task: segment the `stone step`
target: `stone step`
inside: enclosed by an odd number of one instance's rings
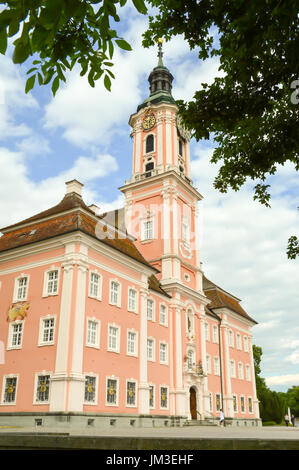
[[[216,426],[218,425],[214,422],[209,420],[198,420],[192,419],[194,420],[187,420],[184,424],[184,426]]]

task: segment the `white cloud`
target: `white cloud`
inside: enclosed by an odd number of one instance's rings
[[[288,386],[299,385],[299,373],[295,374],[283,375],[268,377],[265,379],[267,386],[272,387],[270,386],[280,385],[284,385]]]

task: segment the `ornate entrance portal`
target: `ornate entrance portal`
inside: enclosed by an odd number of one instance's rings
[[[197,419],[197,402],[196,389],[193,387],[191,387],[190,390],[190,407],[191,419]]]

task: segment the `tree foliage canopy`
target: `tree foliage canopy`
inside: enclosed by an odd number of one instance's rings
[[[30,91],[38,79],[40,85],[52,84],[52,91],[54,95],[59,87],[60,81],[66,81],[65,74],[66,69],[71,70],[77,62],[80,66],[82,76],[88,72],[88,82],[94,88],[95,81],[104,75],[104,85],[109,91],[111,87],[111,78],[115,77],[110,69],[113,65],[112,60],[115,45],[125,50],[131,50],[131,46],[123,39],[111,25],[120,21],[117,9],[123,7],[128,0],[10,0],[0,3],[5,5],[5,9],[0,13],[0,52],[5,55],[8,38],[17,36],[14,42],[13,62],[19,65],[35,54],[34,66],[28,71],[29,77],[26,84],[26,92]],[[147,10],[143,0],[132,0],[136,8],[140,13],[145,14]]]
[[[202,84],[202,88],[195,92],[194,99],[188,102],[178,101],[179,110],[186,125],[197,139],[208,139],[212,136],[217,144],[211,161],[223,163],[213,185],[220,191],[226,193],[230,187],[236,191],[250,178],[255,184],[254,197],[266,206],[270,205],[269,183],[265,180],[277,171],[278,166],[290,162],[299,170],[298,137],[299,72],[297,29],[298,25],[297,6],[293,0],[179,0],[148,0],[158,13],[149,18],[149,27],[144,36],[143,44],[148,48],[161,36],[168,40],[177,35],[183,35],[191,49],[199,48],[199,59],[204,60],[218,55],[223,76],[215,79],[212,84]],[[66,81],[65,72],[76,64],[81,66],[81,76],[87,74],[90,85],[103,76],[105,88],[111,90],[111,79],[115,77],[111,70],[115,45],[125,50],[132,50],[130,45],[113,28],[120,20],[118,13],[128,0],[10,0],[0,3],[6,7],[0,14],[0,52],[5,55],[8,38],[15,36],[13,60],[16,64],[23,63],[32,56],[36,56],[26,84],[26,92],[32,89],[37,80],[40,85],[50,84],[55,95],[61,81]],[[299,239],[293,235],[288,241],[287,256],[294,259],[299,253]],[[144,0],[131,0],[139,13],[146,14],[147,10]]]
[[[298,57],[298,8],[293,0],[237,0],[191,0],[187,2],[183,0],[151,0],[160,13],[150,19],[150,27],[145,34],[144,45],[151,45],[157,37],[164,35],[167,40],[181,33],[188,42],[191,49],[199,48],[199,58],[204,60],[211,56],[218,56],[224,76],[215,79],[211,85],[202,84],[202,89],[195,92],[193,101],[188,102],[178,101],[179,109],[187,127],[193,131],[196,139],[207,139],[213,136],[217,144],[211,161],[223,163],[213,185],[220,191],[226,193],[229,187],[236,191],[249,179],[253,180],[255,185],[254,198],[269,207],[270,197],[269,186],[266,182],[267,177],[274,174],[277,170],[278,165],[283,165],[288,161],[293,163],[297,172],[299,168],[298,111],[299,64]],[[299,251],[299,241],[295,235],[289,239],[287,254],[289,258],[295,258]],[[213,35],[216,31],[219,41],[215,41]]]

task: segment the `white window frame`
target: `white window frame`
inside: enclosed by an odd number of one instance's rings
[[[14,303],[27,301],[29,286],[29,284],[30,276],[22,273],[17,278],[16,276],[14,284],[13,303]],[[19,297],[19,281],[23,280],[21,279],[27,279],[26,284],[25,296]]]
[[[87,372],[89,373],[84,373],[85,380],[84,385],[84,393],[83,404],[86,405],[94,406],[98,405],[98,374],[96,374],[92,372]],[[87,376],[95,379],[95,393],[94,400],[92,401],[85,400],[85,390]]]
[[[215,393],[215,408],[216,412],[219,412],[222,407],[222,400],[221,393]],[[219,405],[217,405],[217,397],[219,397]]]
[[[9,323],[8,335],[7,346],[7,350],[22,349],[23,340],[24,332],[24,328],[25,320],[17,320]],[[13,345],[13,340],[15,335],[20,336],[20,344],[17,344]],[[22,330],[19,332],[14,332],[14,327],[19,327],[17,328]]]
[[[216,325],[212,325],[212,339],[213,343],[218,344],[219,342],[218,330],[218,326]]]
[[[234,413],[238,413],[238,398],[236,394],[233,394],[233,409]],[[234,397],[235,399],[236,408],[235,410],[234,403]]]
[[[50,403],[51,384],[51,380],[52,372],[43,371],[41,372],[35,373],[34,388],[33,405],[45,405]],[[48,400],[40,401],[37,398],[37,389],[39,380],[40,379],[38,378],[43,376],[49,376],[49,393]]]
[[[117,325],[113,323],[113,324],[108,323],[108,331],[107,346],[107,350],[110,352],[120,353],[120,326]],[[111,347],[109,337],[110,339],[110,328],[115,328],[117,332],[116,335],[116,347],[114,348]]]
[[[38,347],[39,346],[46,346],[53,345],[55,344],[55,340],[56,320],[56,315],[48,315],[40,318],[39,329]],[[44,339],[45,323],[48,320],[52,320],[54,321],[53,330],[53,339],[49,341],[45,341]]]
[[[195,348],[191,347],[188,347],[186,352],[187,354],[187,366],[188,370],[194,370],[196,366],[196,353]]]
[[[128,287],[128,305],[127,307],[128,311],[132,312],[137,314],[138,312],[139,302],[139,298],[138,291],[136,288],[132,287]],[[134,298],[135,305],[133,306],[130,305],[130,293],[134,291],[135,299]]]
[[[206,370],[208,374],[211,374],[211,357],[208,353],[206,356]]]
[[[247,399],[248,413],[252,414],[253,412],[253,400],[251,396],[248,396]],[[250,406],[249,404],[251,401],[251,409],[250,411]]]
[[[89,273],[89,278],[88,293],[88,297],[93,298],[100,301],[102,300],[102,287],[103,279],[101,274],[96,270],[91,270]],[[94,283],[92,279],[93,276],[97,276],[98,278],[98,283],[97,288],[98,286],[98,291],[95,295],[93,291],[94,287]]]
[[[112,407],[118,407],[119,405],[119,378],[113,375],[111,376],[107,376],[106,379],[105,399],[105,406]],[[107,401],[108,387],[108,380],[111,380],[116,382],[116,398],[115,402],[111,403]]]
[[[166,304],[164,303],[160,303],[159,308],[159,324],[166,327],[168,326],[168,309]],[[161,309],[162,307],[165,308],[165,321],[161,321]]]
[[[100,320],[97,319],[93,317],[87,317],[86,322],[86,345],[87,347],[91,347],[96,349],[100,349],[100,332],[101,324]],[[90,331],[89,327],[91,322],[95,324],[96,325],[95,334],[95,341],[93,342],[90,341],[90,336],[91,336],[93,332],[90,332]]]
[[[119,280],[117,279],[110,279],[109,290],[109,304],[114,306],[121,307],[121,284]],[[114,283],[118,285],[117,298],[117,300],[116,303],[114,299],[112,299],[112,284]]]
[[[220,374],[220,358],[218,356],[214,356],[214,362],[213,360],[214,364],[213,363],[214,367],[214,375],[215,375],[219,376]],[[216,365],[217,363],[217,367]]]
[[[132,329],[127,329],[127,355],[129,356],[138,357],[138,333],[136,330]],[[130,341],[129,340],[129,335],[132,334],[133,334],[135,338],[134,341],[134,351],[129,351],[129,345]]]
[[[244,350],[245,352],[249,352],[249,348],[248,337],[246,336],[245,335],[243,339],[244,341]]]
[[[163,365],[168,365],[168,343],[165,341],[160,341],[159,344],[159,363]],[[165,359],[161,359],[161,354],[165,353]],[[163,351],[161,350],[161,346],[165,346],[165,350]]]
[[[251,369],[250,364],[245,364],[245,376],[247,381],[251,381]]]
[[[205,335],[205,339],[206,341],[210,341],[210,326],[208,322],[205,322],[204,325]]]
[[[152,394],[152,398],[153,404],[151,407],[150,402],[150,389],[149,392],[149,409],[154,409],[156,408],[155,391],[156,388],[154,384],[150,383],[149,382],[149,387],[152,387],[153,392]]]
[[[153,362],[155,362],[155,338],[149,337],[147,339],[147,360]],[[148,353],[149,351],[149,347],[148,342],[151,341],[152,345],[152,349],[151,347],[152,353],[152,357],[150,358]]]
[[[163,384],[159,386],[159,406],[161,410],[165,410],[169,409],[169,387],[167,385],[163,385]],[[166,389],[167,393],[166,395],[167,399],[167,406],[165,407],[163,406],[162,408],[161,403],[162,393],[162,389]]]
[[[244,367],[242,362],[240,362],[242,361],[238,362],[238,377],[240,380],[244,380]]]
[[[242,395],[240,397],[240,409],[241,413],[245,414],[246,412],[246,402],[245,397],[246,396]],[[242,410],[242,398],[243,400],[244,406],[244,410]]]
[[[155,300],[151,298],[148,298],[147,301],[147,320],[154,322],[155,322]],[[150,301],[152,305],[152,315],[150,319],[148,313],[149,312],[148,305]]]
[[[10,406],[16,406],[18,388],[19,380],[19,374],[8,374],[3,376],[2,388],[1,405]],[[15,395],[14,393],[15,397],[14,401],[10,402],[5,402],[4,400],[5,396],[5,392],[6,384],[7,379],[13,379],[11,378],[16,378]]]
[[[154,218],[152,217],[146,217],[148,218],[142,219],[141,226],[141,240],[144,241],[152,241],[154,238]]]
[[[230,363],[230,375],[232,378],[236,378],[236,371],[235,360],[232,360],[231,358]]]
[[[44,275],[43,294],[42,296],[45,297],[55,296],[59,295],[59,287],[60,273],[60,269],[59,267],[51,266],[52,267],[45,271]],[[54,272],[57,272],[57,287],[56,291],[52,292],[49,292],[49,282],[50,284],[49,275]]]
[[[132,378],[130,379],[126,379],[126,407],[133,408],[137,408],[137,399],[138,393],[137,380]],[[134,383],[135,385],[135,400],[133,404],[129,404],[128,401],[128,384],[130,383]]]
[[[234,347],[234,334],[233,330],[230,329],[228,332],[228,337],[229,347]]]
[[[242,350],[241,338],[241,334],[237,332],[236,335],[236,345],[238,350]]]

